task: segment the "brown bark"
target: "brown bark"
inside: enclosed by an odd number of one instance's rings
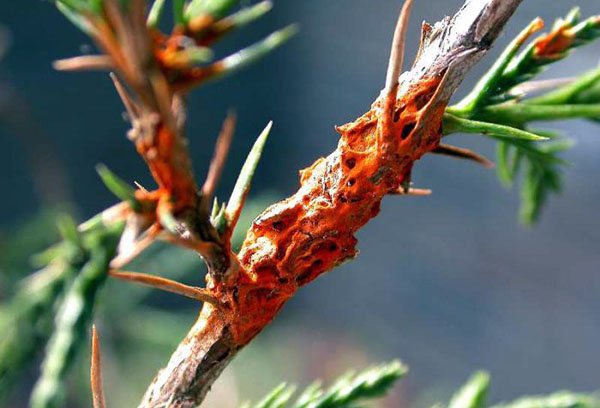
[[[224,306],[218,309],[206,303],[198,320],[172,356],[167,366],[160,371],[148,389],[139,408],[185,408],[197,406],[201,402],[213,383],[235,354],[268,324],[297,289],[325,272],[356,255],[354,233],[378,212],[384,195],[407,189],[414,162],[439,146],[444,108],[467,72],[488,49],[521,0],[468,0],[453,18],[448,18],[432,27],[424,25],[422,47],[412,69],[401,76],[396,97],[381,96],[367,113],[353,122],[338,128],[341,138],[336,150],[301,173],[301,186],[297,193],[285,200],[272,206],[255,220],[238,255],[231,254],[232,263],[223,280],[209,278],[207,288]]]

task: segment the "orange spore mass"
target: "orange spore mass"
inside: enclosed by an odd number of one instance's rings
[[[535,55],[538,57],[555,58],[560,58],[565,51],[571,46],[574,40],[574,35],[572,32],[570,24],[565,23],[549,33],[538,38],[535,43]]]
[[[136,142],[136,147],[139,154],[144,157],[154,178],[157,182],[159,186],[159,190],[153,193],[153,197],[148,197],[149,199],[153,198],[158,201],[160,205],[169,205],[176,203],[177,208],[169,208],[169,212],[175,212],[181,209],[192,208],[195,204],[196,198],[194,194],[196,190],[195,181],[191,178],[186,169],[184,169],[177,163],[173,163],[174,158],[179,156],[173,152],[176,146],[174,136],[170,130],[163,124],[159,124],[155,140],[150,141],[146,141],[141,138]]]
[[[272,206],[255,220],[238,255],[240,270],[235,281],[224,285],[209,281],[209,286],[220,298],[226,298],[230,308],[229,320],[236,343],[243,346],[269,323],[286,301],[302,286],[325,272],[357,255],[355,232],[379,212],[382,199],[387,194],[397,190],[408,179],[413,163],[430,150],[438,146],[441,136],[441,124],[445,103],[428,106],[440,82],[437,77],[419,83],[396,102],[390,129],[383,129],[378,123],[383,101],[378,100],[367,113],[353,122],[337,128],[341,136],[337,149],[327,157],[318,159],[312,166],[300,172],[300,187],[297,193],[285,200]]]

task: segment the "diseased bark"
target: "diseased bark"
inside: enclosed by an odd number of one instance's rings
[[[468,0],[453,18],[448,18],[432,27],[424,24],[421,49],[412,69],[401,76],[396,100],[391,101],[383,95],[373,105],[370,111],[353,122],[338,128],[341,137],[337,150],[301,172],[301,186],[297,193],[285,200],[272,206],[255,220],[238,255],[231,254],[231,265],[224,279],[215,280],[209,276],[207,288],[224,306],[218,309],[206,303],[198,320],[172,356],[168,364],[157,376],[146,392],[139,408],[188,408],[196,406],[201,402],[213,383],[235,354],[268,324],[297,289],[326,271],[356,256],[354,233],[378,212],[384,195],[408,188],[413,162],[439,146],[443,113],[447,103],[467,72],[489,48],[521,0]],[[391,121],[380,120],[387,106],[393,106]]]

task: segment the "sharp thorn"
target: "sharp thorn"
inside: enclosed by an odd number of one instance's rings
[[[202,188],[202,194],[206,199],[210,200],[214,194],[221,176],[228,155],[236,124],[236,115],[234,111],[230,111],[227,116],[223,124],[215,146],[215,148],[206,180]]]
[[[109,75],[126,110],[129,116],[130,120],[136,119],[139,115],[139,110],[136,105],[131,98],[118,78],[117,75],[112,72]]]
[[[483,156],[471,150],[449,145],[444,144],[440,144],[437,148],[431,151],[431,153],[469,160],[473,161],[482,165],[488,168],[494,167],[494,164],[490,160]]]
[[[123,240],[127,235],[125,230],[122,236],[122,240],[119,244],[119,253],[110,263],[110,268],[118,269],[126,265],[151,245],[155,241],[161,230],[159,225],[155,223],[147,229],[146,233],[139,239],[129,245],[123,245]]]
[[[99,340],[95,324],[92,327],[92,350],[90,374],[91,390],[92,392],[93,408],[106,408],[101,369],[101,362]]]
[[[406,0],[403,6],[398,19],[394,34],[390,56],[387,72],[385,88],[384,94],[387,95],[395,92],[403,64],[405,46],[406,32],[413,2],[413,0]]]
[[[393,191],[389,194],[396,195],[403,195],[424,196],[428,196],[432,194],[432,189],[410,188],[406,189],[402,186],[396,190]]]
[[[112,59],[106,55],[87,55],[83,56],[80,56],[64,59],[54,61],[52,65],[57,71],[76,71],[99,70],[110,70],[114,67]]]
[[[136,181],[134,181],[134,184],[137,188],[145,193],[146,193],[150,192],[143,186],[138,182]]]
[[[226,216],[229,223],[230,232],[234,229],[240,214],[250,187],[252,179],[261,156],[265,144],[274,122],[270,121],[257,139],[252,148],[241,170],[226,208]]]
[[[153,275],[142,273],[113,270],[115,269],[109,271],[109,276],[125,281],[137,283],[180,295],[203,302],[210,303],[219,307],[220,302],[205,289],[190,286],[165,278]]]
[[[387,71],[384,90],[382,91],[383,103],[381,115],[379,123],[378,140],[378,146],[385,146],[384,138],[393,132],[394,125],[393,118],[396,103],[397,91],[404,58],[405,40],[407,27],[413,0],[406,0],[400,13],[396,26],[393,39]]]
[[[174,117],[171,104],[172,98],[170,89],[166,79],[161,72],[156,71],[149,73],[149,79],[152,90],[154,94],[154,98],[161,116],[170,130],[175,133],[178,130],[176,121]]]
[[[190,249],[194,251],[203,258],[206,259],[210,258],[213,254],[212,250],[214,244],[208,242],[196,240],[189,238],[179,237],[172,234],[162,234],[159,238],[167,242],[181,246]]]
[[[409,188],[408,193],[410,195],[427,196],[432,194],[432,191],[433,190],[429,189]]]

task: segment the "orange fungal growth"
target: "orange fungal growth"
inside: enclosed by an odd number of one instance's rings
[[[543,57],[552,59],[555,58],[561,58],[563,53],[570,48],[574,40],[575,36],[571,29],[572,27],[570,23],[566,22],[554,29],[549,33],[542,36],[535,41],[535,55],[538,57]]]
[[[136,138],[136,147],[140,155],[145,159],[154,178],[159,186],[160,198],[164,200],[174,198],[173,203],[176,203],[177,208],[168,209],[171,212],[186,208],[190,208],[194,206],[196,201],[196,185],[186,161],[177,163],[176,158],[182,157],[182,153],[178,154],[176,137],[168,127],[161,123],[157,125],[156,137],[152,140],[146,140],[143,138]],[[167,205],[166,201],[163,205]]]
[[[574,46],[576,46],[575,41],[585,41],[586,35],[581,32],[586,29],[585,24],[596,27],[600,26],[600,16],[594,16],[576,26],[572,22],[564,21],[556,25],[553,30],[537,39],[534,45],[535,56],[551,59],[559,59],[563,57],[565,52]]]
[[[355,232],[377,214],[384,196],[398,191],[408,180],[413,163],[424,154],[438,146],[441,136],[442,114],[446,103],[436,103],[435,92],[440,84],[440,78],[431,78],[414,86],[400,99],[396,101],[392,125],[388,130],[377,125],[384,100],[376,100],[371,110],[353,122],[337,128],[341,136],[337,149],[327,157],[318,159],[312,166],[300,172],[300,188],[296,194],[266,210],[253,224],[238,255],[241,270],[231,287],[234,293],[230,295],[231,314],[233,335],[239,345],[246,344],[272,319],[280,308],[299,288],[332,268],[357,255]],[[230,289],[215,287],[216,292]]]

